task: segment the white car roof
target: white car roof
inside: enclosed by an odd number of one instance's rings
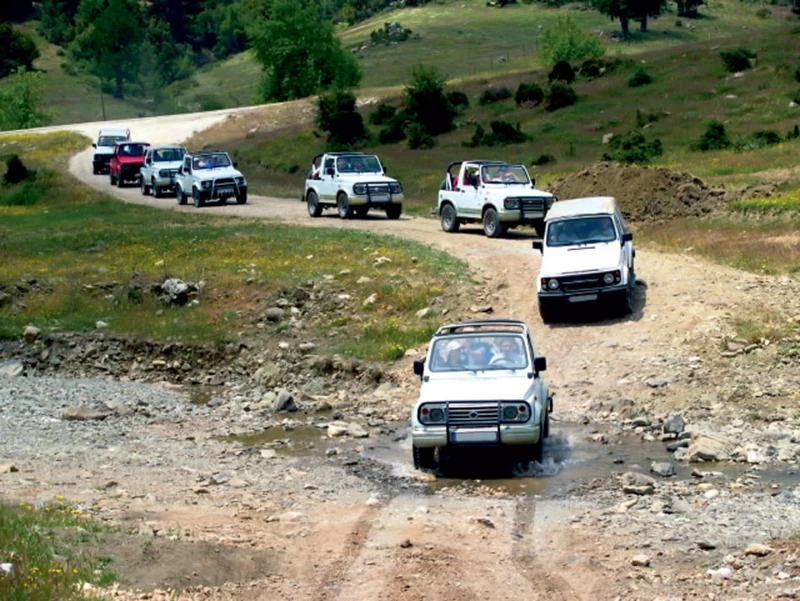
[[[562,218],[576,216],[606,214],[610,215],[615,213],[617,205],[615,198],[608,196],[600,196],[563,200],[559,201],[553,204],[546,214],[545,221],[549,221]]]
[[[102,128],[99,132],[99,136],[110,135],[124,135],[128,136],[130,134],[129,129],[122,127],[108,127]]]

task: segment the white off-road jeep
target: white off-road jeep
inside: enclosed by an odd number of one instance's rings
[[[417,469],[434,469],[443,453],[451,452],[465,447],[500,448],[513,451],[521,462],[542,461],[543,440],[549,435],[549,414],[554,406],[542,373],[546,368],[546,358],[536,355],[528,327],[523,322],[514,320],[478,320],[442,326],[433,336],[425,361],[414,361],[414,371],[422,380],[419,398],[411,412],[411,432],[414,464]]]
[[[398,219],[402,212],[403,190],[401,183],[387,176],[386,171],[377,156],[354,152],[331,152],[316,155],[312,161],[312,166],[306,177],[303,199],[307,204],[309,216],[319,217],[324,208],[336,208],[340,217],[346,220],[355,216],[365,217],[371,207],[384,210],[389,219]]]
[[[140,170],[140,182],[142,195],[147,195],[150,191],[155,198],[160,198],[165,190],[174,191],[177,173],[181,167],[187,150],[179,146],[158,146],[148,148],[145,153],[143,165]]]
[[[561,311],[581,311],[586,304],[600,302],[611,305],[625,316],[632,311],[635,285],[633,234],[628,232],[620,209],[613,197],[589,197],[558,202],[547,215],[545,233],[542,240],[533,242],[533,248],[542,252],[542,262],[537,284],[539,312],[545,323],[555,320]]]
[[[485,235],[492,238],[502,237],[508,229],[524,224],[533,226],[539,235],[543,233],[545,216],[556,199],[552,194],[537,189],[524,165],[493,161],[457,161],[449,165],[438,195],[437,213],[440,217],[442,230],[455,233],[463,223],[482,223]]]
[[[225,202],[230,198],[234,198],[238,204],[245,204],[247,200],[247,183],[243,175],[235,168],[236,164],[225,151],[205,151],[197,153],[185,155],[181,166],[176,176],[176,194],[179,205],[183,205],[187,203],[188,198],[192,198],[195,206],[199,208],[208,202],[213,201]]]

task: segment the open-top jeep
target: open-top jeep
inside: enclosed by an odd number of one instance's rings
[[[247,200],[247,183],[243,175],[235,168],[236,164],[225,151],[205,151],[197,153],[185,155],[181,166],[176,176],[176,194],[179,205],[186,205],[188,198],[192,198],[196,207],[202,207],[206,202],[215,201],[225,202],[230,198],[235,198],[238,204],[245,204]]]
[[[541,373],[546,369],[546,358],[536,355],[529,330],[524,322],[513,320],[478,320],[444,325],[434,334],[425,361],[414,361],[414,371],[422,380],[419,397],[413,408],[411,418],[411,432],[414,464],[417,469],[434,469],[441,455],[464,447],[499,448],[512,451],[521,462],[542,461],[543,440],[549,435],[549,415],[554,405]]]
[[[396,180],[386,176],[386,171],[377,156],[354,152],[331,152],[316,155],[312,161],[312,167],[306,178],[303,200],[307,203],[309,216],[319,217],[325,207],[336,208],[341,218],[348,219],[355,215],[359,217],[365,217],[370,208],[377,208],[385,211],[388,219],[398,219],[402,211],[403,189],[401,184]]]
[[[524,165],[493,161],[457,161],[449,165],[438,195],[437,213],[440,217],[442,230],[455,233],[463,223],[482,223],[486,236],[494,238],[503,236],[508,229],[524,224],[533,226],[539,235],[543,234],[545,214],[556,199],[548,192],[537,190]]]
[[[114,154],[109,162],[110,184],[121,188],[126,182],[130,181],[139,182],[141,168],[143,164],[145,151],[150,145],[145,142],[136,142],[125,141],[116,143]]]

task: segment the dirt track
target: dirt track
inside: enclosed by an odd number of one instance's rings
[[[449,601],[517,599],[558,600],[654,599],[659,593],[679,593],[652,576],[628,578],[630,541],[574,523],[574,516],[592,503],[590,499],[540,501],[529,495],[496,498],[492,495],[430,494],[407,491],[368,505],[369,491],[358,487],[317,494],[296,485],[333,478],[321,464],[285,471],[288,498],[276,495],[266,499],[235,490],[212,497],[191,497],[185,475],[160,480],[157,475],[128,466],[117,478],[129,490],[157,491],[132,507],[120,505],[120,518],[165,527],[176,523],[202,538],[232,542],[251,541],[254,546],[273,550],[281,556],[278,567],[265,565],[266,576],[250,583],[232,584],[207,592],[185,593],[185,598],[326,600]],[[729,315],[750,315],[763,310],[764,299],[748,291],[764,279],[685,256],[637,250],[638,293],[635,314],[625,320],[594,321],[551,327],[544,326],[537,315],[534,281],[540,263],[527,235],[513,235],[503,240],[487,240],[477,228],[446,235],[435,220],[405,217],[393,222],[380,217],[343,222],[330,213],[316,220],[309,217],[301,200],[251,196],[246,206],[205,207],[203,213],[280,220],[297,225],[360,228],[428,243],[464,258],[488,287],[494,316],[522,319],[529,323],[540,351],[548,357],[548,379],[556,395],[556,415],[564,419],[578,418],[592,401],[658,397],[661,408],[686,409],[697,397],[714,392],[715,381],[696,383],[681,366],[698,353],[713,363],[720,333],[728,327]],[[156,143],[179,142],[196,129],[212,125],[225,115],[199,118],[180,116],[129,122],[136,138]],[[193,206],[179,207],[173,198],[142,197],[137,187],[120,190],[109,187],[108,177],[91,175],[90,149],[72,158],[69,170],[83,182],[128,202],[181,211],[198,211]],[[279,530],[264,521],[264,505],[303,512],[301,522],[279,521]],[[79,479],[82,467],[55,475],[42,468],[39,482]],[[654,392],[644,382],[653,376],[670,378],[668,393]],[[87,489],[103,479],[102,470],[88,476]],[[18,487],[18,494],[40,491],[43,484]],[[176,558],[191,572],[191,557]],[[97,126],[73,128],[92,134]],[[256,515],[247,515],[247,506],[258,507]]]

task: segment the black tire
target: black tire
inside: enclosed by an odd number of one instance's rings
[[[176,195],[177,201],[179,205],[186,205],[187,203],[187,198],[185,194],[183,192],[181,187],[176,187]]]
[[[425,470],[432,470],[436,468],[435,448],[423,448],[412,446],[414,465],[416,469]]]
[[[237,204],[241,205],[246,204],[247,200],[247,191],[244,191],[239,194],[235,196]]]
[[[532,223],[532,227],[533,227],[536,233],[539,238],[543,238],[545,230],[545,224],[544,220],[537,220]]]
[[[96,175],[100,173],[100,171],[97,165],[95,164],[93,164],[93,174]]]
[[[622,296],[622,303],[620,309],[621,315],[624,317],[629,315],[633,313],[633,287],[630,285],[628,285],[625,290]]]
[[[450,233],[454,233],[458,231],[460,226],[456,213],[455,207],[451,204],[448,203],[442,208],[440,220],[443,231]]]
[[[195,208],[202,208],[204,204],[201,194],[199,190],[193,187],[192,194],[193,200]]]
[[[154,198],[162,198],[163,194],[161,188],[157,186],[154,179],[151,182],[151,186],[152,194]]]
[[[117,185],[116,184],[116,180],[114,175],[113,172],[109,172],[110,185],[113,186]]]
[[[148,185],[146,184],[146,180],[142,177],[140,175],[140,188],[142,196],[147,196],[148,194]]]
[[[124,186],[124,180],[121,174],[118,174],[116,178],[116,184],[118,188],[123,188]]]
[[[354,207],[354,212],[356,217],[361,219],[365,218],[368,214],[369,210],[368,206],[365,205],[363,206]]]
[[[546,398],[544,405],[545,415],[545,419],[543,429],[543,438],[548,438],[550,435],[550,421],[548,408],[549,402]]]
[[[393,220],[399,219],[402,213],[402,204],[389,204],[386,209],[386,214],[388,219]]]
[[[496,210],[490,207],[485,211],[483,219],[483,227],[485,235],[490,238],[501,238],[505,233],[506,229],[505,225],[500,221]]]
[[[307,208],[309,216],[316,218],[322,214],[322,206],[320,205],[318,196],[316,192],[312,190],[310,190],[307,195]]]
[[[349,201],[345,193],[340,193],[337,197],[337,210],[340,218],[345,219],[351,219],[353,216],[353,209],[349,202]]]

